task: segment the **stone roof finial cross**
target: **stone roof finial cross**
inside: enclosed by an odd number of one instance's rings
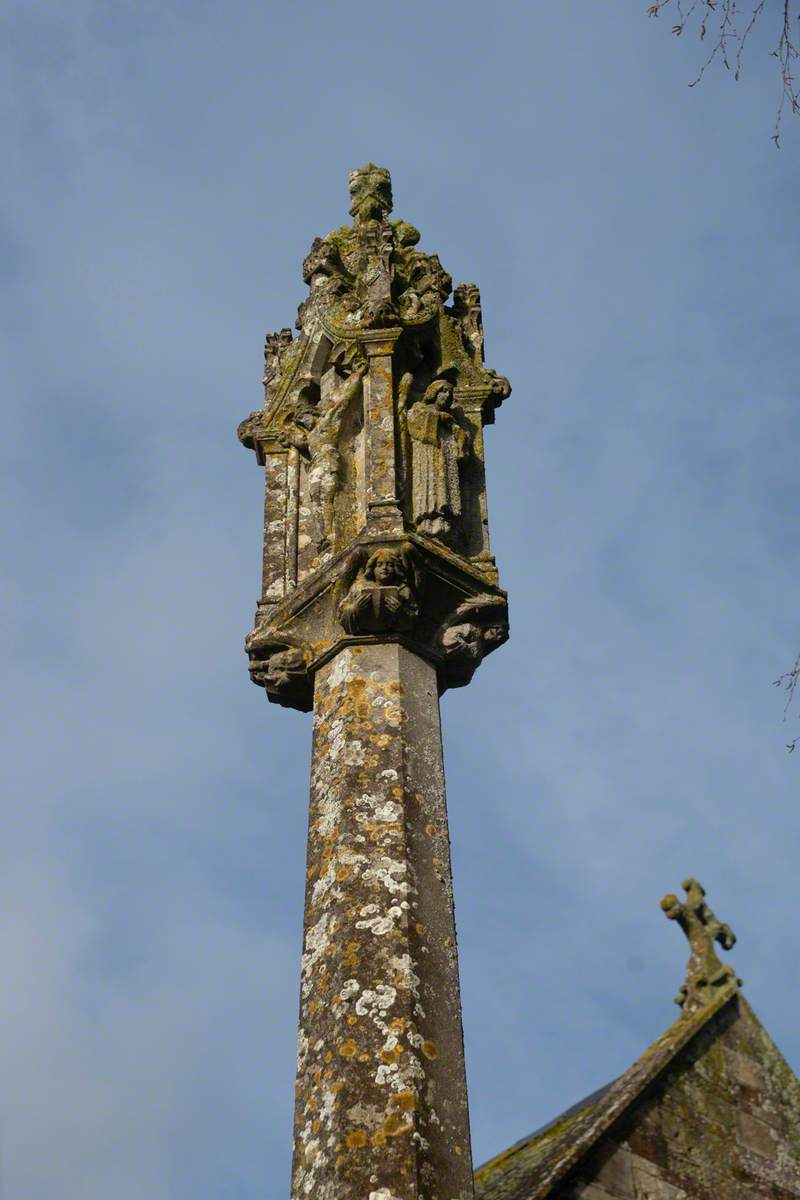
[[[690,878],[683,881],[682,886],[687,895],[683,903],[672,893],[665,895],[661,901],[661,906],[667,917],[678,922],[688,939],[691,951],[687,966],[687,978],[674,1000],[686,1012],[693,1012],[715,1000],[724,989],[735,991],[741,983],[732,967],[725,964],[718,957],[714,947],[715,941],[728,951],[736,942],[736,936],[728,925],[720,922],[705,901],[705,890],[696,879]]]

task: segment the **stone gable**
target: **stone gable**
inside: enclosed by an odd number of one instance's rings
[[[800,1195],[800,1084],[743,998],[739,997],[713,1020],[668,1068],[649,1094],[642,1098],[581,1166],[575,1179],[553,1193],[560,1200],[725,1200],[789,1200]]]
[[[662,1056],[670,1031],[622,1078],[591,1101],[576,1115],[561,1120],[477,1172],[476,1193],[480,1200],[664,1200],[793,1200],[800,1197],[800,1084],[740,993],[694,1018],[699,1027],[649,1079],[640,1073],[649,1058]],[[558,1130],[558,1159],[569,1167],[562,1173],[553,1168],[554,1154],[536,1154],[537,1143],[546,1142],[551,1129]],[[609,1105],[627,1090],[629,1099],[608,1123]],[[637,1068],[642,1087],[631,1086]],[[528,1169],[513,1168],[527,1156]]]

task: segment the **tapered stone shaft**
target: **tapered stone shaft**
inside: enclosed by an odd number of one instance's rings
[[[315,674],[312,772],[293,1169],[292,1200],[467,1200],[473,1192],[448,832],[436,672],[430,664],[397,643],[347,646]]]

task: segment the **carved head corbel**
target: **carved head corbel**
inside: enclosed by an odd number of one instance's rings
[[[440,681],[442,688],[461,687],[469,683],[483,658],[507,640],[509,635],[507,603],[503,594],[481,594],[462,602],[441,627],[437,636],[437,647],[441,656]]]
[[[270,701],[306,712],[313,708],[313,676],[309,669],[311,654],[309,648],[299,639],[286,635],[277,635],[273,630],[256,628],[244,641],[249,660],[249,673],[253,683],[264,688]]]

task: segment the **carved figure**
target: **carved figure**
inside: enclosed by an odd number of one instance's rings
[[[303,278],[306,283],[313,287],[318,285],[326,279],[336,279],[345,274],[344,268],[336,248],[328,238],[317,238],[313,241],[310,249],[303,262]]]
[[[467,283],[458,285],[453,292],[453,302],[452,313],[459,323],[463,340],[476,365],[482,365],[484,360],[484,338],[480,292],[475,284]]]
[[[494,369],[488,368],[486,372],[491,381],[491,392],[498,406],[511,395],[511,384],[507,377],[499,374]]]
[[[264,350],[265,369],[262,381],[265,389],[265,403],[269,402],[277,389],[283,370],[283,361],[286,351],[292,346],[293,336],[290,328],[284,328],[279,331],[266,334]]]
[[[500,596],[487,594],[473,597],[459,605],[450,619],[440,630],[438,636],[438,647],[443,657],[442,680],[448,687],[459,687],[468,684],[484,657],[508,639],[508,618],[505,600]]]
[[[400,220],[393,223],[395,246],[399,256],[402,257],[403,253],[413,247],[420,241],[421,235],[420,230],[408,222]]]
[[[298,690],[305,690],[307,686],[307,663],[305,654],[301,649],[292,647],[274,654],[268,661],[264,682],[267,694],[286,706],[291,706],[297,695]]]
[[[444,371],[428,387],[421,399],[411,404],[405,415],[406,428],[411,441],[411,480],[410,495],[412,520],[419,531],[441,538],[447,535],[462,512],[460,473],[459,468],[470,447],[470,435],[457,421],[452,412],[453,384]],[[406,406],[410,389],[405,379],[399,393],[399,405],[402,411]]]
[[[343,418],[351,401],[361,388],[366,366],[360,363],[332,389],[323,410],[313,403],[308,390],[301,392],[294,414],[284,430],[284,439],[301,451],[309,459],[308,489],[317,532],[317,545],[319,554],[329,549],[333,539],[335,498],[340,482],[342,460],[338,445]]]
[[[358,572],[338,607],[337,616],[344,629],[351,634],[359,634],[409,630],[419,617],[419,597],[422,579],[413,548],[407,542],[399,546],[381,548],[372,552]]]
[[[689,1013],[713,1001],[723,988],[734,988],[742,982],[731,967],[721,962],[714,948],[715,941],[727,950],[732,948],[736,941],[735,935],[729,926],[720,922],[705,902],[705,891],[697,879],[689,878],[681,883],[688,896],[683,903],[673,894],[665,895],[660,904],[668,919],[677,921],[689,941],[691,951],[687,966],[687,977],[674,1001]]]
[[[249,672],[252,682],[264,688],[270,700],[283,706],[295,708],[301,711],[310,711],[313,703],[313,678],[309,672],[310,652],[304,644],[290,644],[285,637],[276,636],[275,630],[259,627],[252,632],[244,642],[249,658]]]
[[[432,314],[451,292],[452,279],[442,266],[437,255],[428,255],[412,250],[403,254],[401,246],[400,262],[395,277],[399,311],[404,319],[424,319]]]
[[[397,316],[392,298],[392,254],[393,246],[392,227],[387,221],[361,220],[356,226],[361,252],[357,284],[357,293],[362,305],[362,318],[370,327],[392,322]]]
[[[356,222],[371,220],[384,221],[393,208],[391,177],[389,171],[370,162],[363,167],[349,172],[348,185],[352,203],[349,212]]]

